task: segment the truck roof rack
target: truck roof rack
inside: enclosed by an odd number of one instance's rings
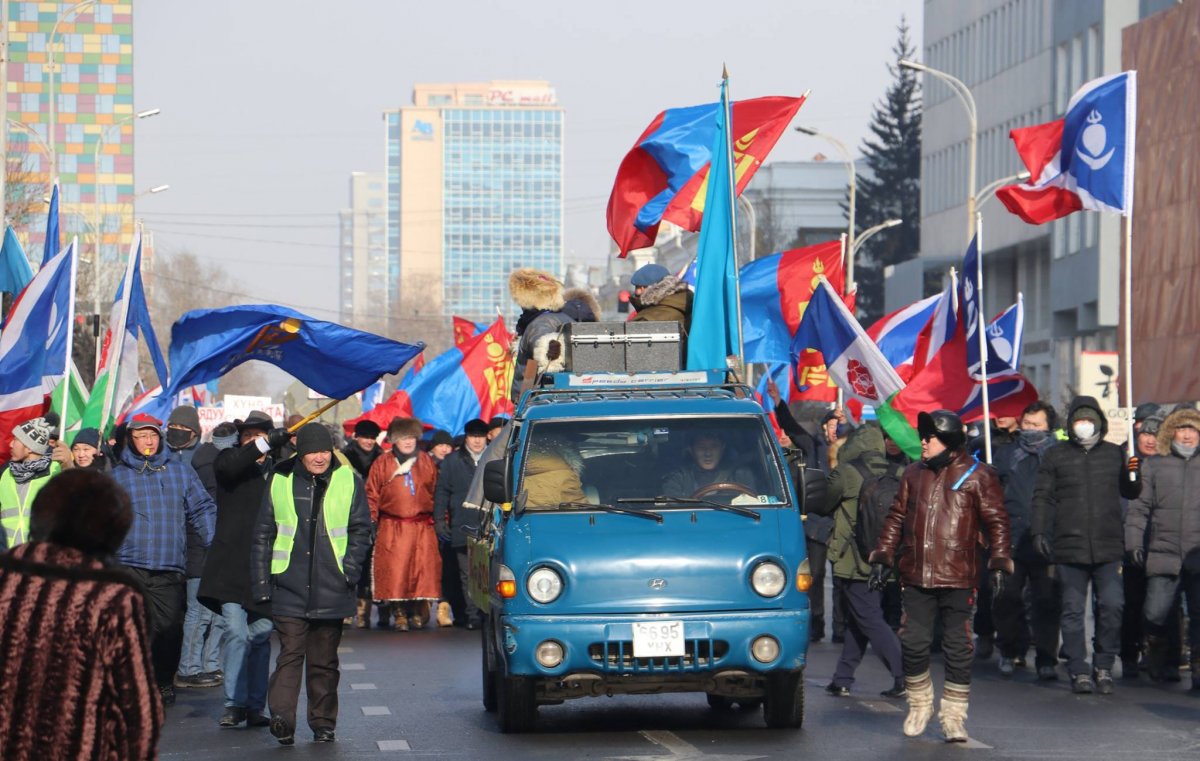
[[[726,381],[724,371],[701,371],[697,373],[659,373],[605,378],[606,382],[598,382],[594,376],[575,376],[565,373],[543,376],[539,381],[539,385],[531,389],[522,397],[514,416],[519,417],[528,407],[560,401],[580,401],[691,398],[754,398],[754,391],[744,383]],[[682,375],[707,376],[703,381],[683,382],[669,377]]]

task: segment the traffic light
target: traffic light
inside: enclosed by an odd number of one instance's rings
[[[621,314],[627,314],[630,310],[630,299],[631,293],[627,290],[621,290],[618,294],[618,299],[617,312]]]

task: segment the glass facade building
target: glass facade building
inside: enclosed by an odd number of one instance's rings
[[[497,306],[506,313],[513,309],[507,290],[507,275],[518,267],[534,267],[563,275],[563,110],[555,105],[554,91],[545,82],[492,82],[483,84],[417,85],[412,106],[386,113],[389,267],[397,269],[401,314],[457,315],[484,322],[495,318]]]
[[[73,3],[10,1],[8,22],[9,56],[7,98],[9,171],[36,189],[14,187],[8,197],[39,198],[51,182],[49,85],[50,79],[48,45],[54,44],[56,112],[54,141],[61,192],[61,222],[64,240],[76,234],[86,254],[93,245],[97,231],[102,235],[102,258],[115,259],[123,256],[133,232],[132,205],[134,197],[134,104],[132,3],[103,1],[64,17]],[[32,218],[25,221],[29,255],[43,246],[44,207],[35,204]],[[57,23],[57,35],[50,39]]]

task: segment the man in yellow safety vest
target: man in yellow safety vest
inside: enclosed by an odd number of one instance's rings
[[[6,550],[28,541],[30,509],[37,494],[50,478],[60,472],[60,464],[52,461],[50,439],[52,432],[50,424],[41,416],[20,424],[13,429],[10,445],[11,457],[8,466],[0,476],[0,526],[3,530]]]
[[[296,456],[277,465],[267,487],[269,499],[265,500],[253,532],[251,559],[252,598],[259,603],[270,601],[273,621],[282,644],[268,688],[272,735],[283,745],[293,745],[302,668],[308,685],[308,723],[316,742],[333,742],[338,708],[337,689],[340,674],[337,650],[342,634],[342,620],[356,613],[356,588],[371,540],[372,526],[363,483],[352,468],[335,459],[331,433],[320,423],[309,423],[299,430],[295,440]]]

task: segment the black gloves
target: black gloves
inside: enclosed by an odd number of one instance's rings
[[[1051,545],[1044,535],[1032,535],[1031,540],[1034,551],[1045,561],[1050,562],[1053,560],[1053,550]]]
[[[882,591],[886,586],[890,573],[890,569],[882,563],[872,563],[871,570],[868,580],[868,588],[873,591]]]
[[[267,443],[271,449],[276,450],[282,447],[290,441],[291,435],[287,428],[272,428],[267,435]]]
[[[990,574],[993,598],[1002,596],[1007,586],[1009,574],[1002,569],[993,569]]]
[[[1142,548],[1134,548],[1126,552],[1126,557],[1128,564],[1134,567],[1141,568],[1145,567],[1145,550]]]

